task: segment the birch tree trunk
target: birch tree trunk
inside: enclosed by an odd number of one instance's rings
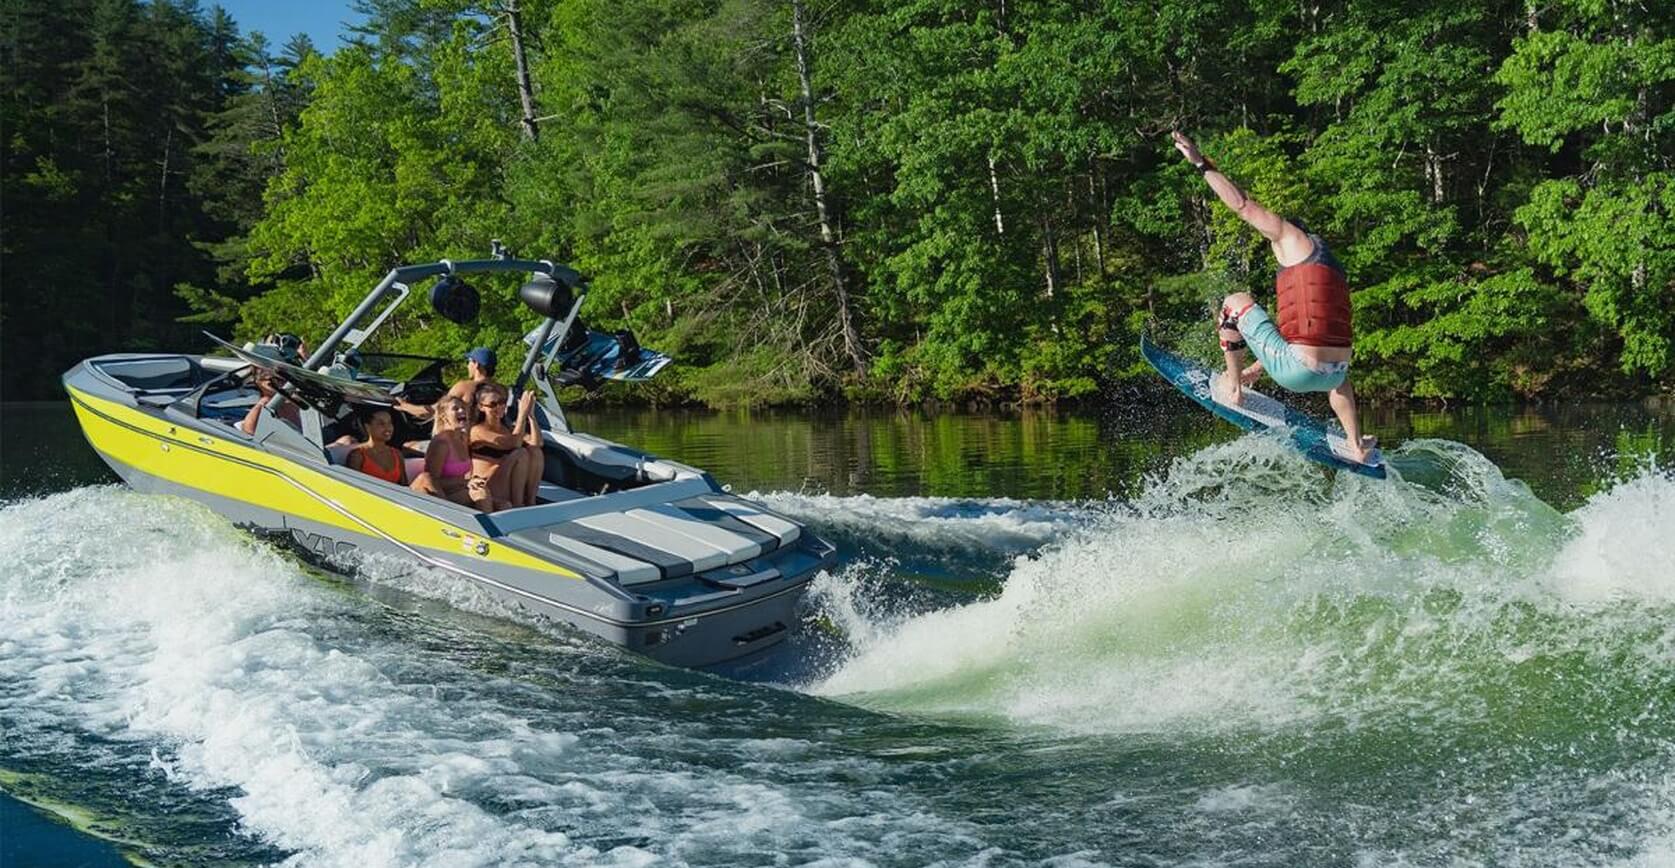
[[[1054,297],[1061,280],[1061,270],[1060,266],[1057,240],[1052,226],[1048,221],[1043,221],[1043,250],[1045,262],[1046,297],[1050,299]]]
[[[535,99],[524,45],[520,11],[517,0],[507,0],[504,10],[516,67],[516,76],[522,111],[521,125],[527,140],[534,141],[538,140],[538,126]]]
[[[987,158],[987,162],[993,206],[993,215],[998,235],[1004,236],[1005,228],[1001,208],[997,171],[994,158],[991,153]]]
[[[1099,279],[1103,280],[1106,276],[1106,267],[1104,249],[1104,237],[1103,226],[1108,217],[1108,210],[1105,206],[1103,198],[1095,184],[1095,173],[1089,173],[1089,190],[1095,206],[1093,216],[1092,225],[1096,265]]]
[[[1445,196],[1442,158],[1433,145],[1428,143],[1425,148],[1424,169],[1425,176],[1430,186],[1430,198],[1433,205],[1442,205]]]
[[[836,299],[844,349],[858,375],[866,372],[866,358],[852,314],[846,275],[833,226],[822,167],[823,153],[814,108],[809,42],[805,20],[806,13],[802,0],[792,0],[793,45],[800,86],[809,169],[822,244]]]
[[[165,231],[167,214],[167,184],[172,153],[172,142],[174,130],[172,124],[166,132],[161,161],[161,169],[159,177],[158,226],[159,233]]]

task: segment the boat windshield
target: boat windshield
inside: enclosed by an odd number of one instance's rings
[[[255,367],[271,371],[299,389],[312,399],[328,397],[343,401],[391,406],[396,402],[385,384],[348,379],[314,371],[248,351],[213,335],[208,335],[222,347],[243,361]]]
[[[418,379],[463,379],[464,359],[447,359],[424,355],[396,353],[363,352],[359,354],[360,362],[355,379],[365,381],[379,380],[391,383],[398,383]]]

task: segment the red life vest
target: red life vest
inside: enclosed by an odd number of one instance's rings
[[[1350,294],[1344,273],[1312,255],[1304,262],[1279,270],[1275,283],[1278,328],[1287,342],[1304,346],[1327,347],[1352,347],[1353,339]]]

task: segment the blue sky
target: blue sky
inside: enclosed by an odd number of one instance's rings
[[[339,36],[347,32],[347,22],[358,21],[362,18],[352,11],[348,0],[215,0],[202,4],[205,9],[217,4],[225,8],[237,23],[242,34],[260,29],[276,48],[283,45],[295,32],[306,32],[313,41],[317,50],[330,54],[340,45]]]

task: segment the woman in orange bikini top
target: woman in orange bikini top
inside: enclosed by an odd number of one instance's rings
[[[375,408],[364,414],[362,420],[368,441],[356,446],[346,457],[345,464],[350,468],[389,482],[403,485],[407,484],[404,461],[399,450],[389,444],[394,434],[394,423],[389,409]]]

